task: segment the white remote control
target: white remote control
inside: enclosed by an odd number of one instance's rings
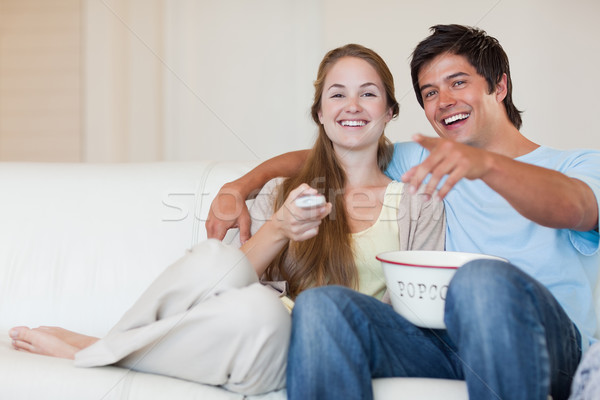
[[[306,195],[308,196],[303,196],[296,199],[295,202],[296,206],[300,207],[301,208],[308,208],[320,206],[326,203],[325,198],[324,196],[320,195]]]

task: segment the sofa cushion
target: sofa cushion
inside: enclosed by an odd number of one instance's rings
[[[0,375],[4,384],[0,385],[0,399],[18,400],[41,399],[47,400],[116,399],[144,400],[161,399],[203,399],[226,400],[242,400],[243,396],[218,388],[163,376],[140,373],[117,367],[85,368],[74,367],[72,361],[22,352],[12,349],[6,335],[1,335],[0,342]]]
[[[220,185],[244,173],[250,165],[238,163],[193,162],[189,163],[161,163],[117,165],[6,163],[0,164],[0,186],[2,190],[0,217],[0,329],[18,325],[56,325],[94,336],[104,335],[159,273],[188,249],[206,237],[203,217]]]

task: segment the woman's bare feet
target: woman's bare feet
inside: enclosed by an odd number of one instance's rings
[[[74,359],[74,355],[80,350],[96,342],[98,338],[88,336],[80,334],[57,327],[40,327],[33,329],[21,326],[12,328],[8,333],[13,340],[12,344],[15,349],[43,355],[70,359]]]

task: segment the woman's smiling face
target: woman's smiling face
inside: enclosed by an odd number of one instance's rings
[[[324,126],[325,131],[337,151],[341,149],[358,150],[372,145],[376,146],[386,124],[392,119],[392,111],[388,108],[386,94],[382,80],[376,71],[367,61],[354,57],[343,57],[336,62],[327,73],[324,83],[320,110],[318,114],[320,123]]]

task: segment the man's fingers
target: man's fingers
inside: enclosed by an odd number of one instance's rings
[[[249,230],[248,226],[250,220],[246,204],[244,200],[238,191],[229,188],[223,187],[212,202],[207,220],[205,224],[208,238],[215,238],[219,240],[223,240],[229,228],[239,227],[243,224],[247,225],[243,228]],[[249,237],[249,232],[243,233]]]
[[[420,164],[412,168],[403,175],[402,180],[410,185],[409,191],[415,194],[425,180],[429,176],[427,184],[423,189],[423,193],[432,195],[443,180],[443,184],[437,194],[440,199],[444,198],[451,189],[463,178],[472,179],[480,178],[485,172],[486,168],[485,157],[481,156],[482,151],[447,139],[428,137],[418,134],[413,136],[413,140],[418,143],[430,152],[427,158]]]
[[[416,134],[412,137],[413,141],[414,141],[418,143],[423,147],[430,151],[434,149],[442,139],[438,138],[425,136],[421,134]]]
[[[458,160],[456,155],[449,154],[448,156],[441,158],[435,168],[431,173],[430,179],[424,190],[425,194],[433,195],[434,191],[438,188],[443,179],[446,178],[443,187],[447,187],[448,183],[448,179],[451,175],[455,177],[461,171],[458,167]],[[458,179],[450,183],[449,187],[451,188]]]
[[[227,229],[219,225],[215,226],[207,224],[206,226],[207,230],[207,238],[214,238],[219,240],[223,240],[227,231]]]
[[[217,218],[211,213],[209,213],[209,217],[205,223],[207,234],[207,238],[214,238],[219,240],[223,240],[228,229],[228,226],[221,220]]]
[[[413,176],[416,169],[416,167],[412,167],[402,175],[401,179],[403,183],[409,183],[411,180]]]
[[[432,175],[430,179],[424,189],[422,193],[432,196],[438,186],[441,179],[439,177],[435,176]]]
[[[238,221],[239,228],[240,238],[241,243],[243,244],[250,239],[251,235],[251,219],[246,209],[246,213],[242,213],[239,218]]]
[[[416,193],[419,188],[430,173],[437,167],[441,160],[441,158],[437,153],[432,152],[422,163],[416,166],[411,169],[410,184],[410,190],[412,194]]]
[[[446,180],[443,185],[440,189],[437,195],[438,195],[439,199],[443,199],[449,192],[464,176],[466,171],[465,172],[465,168],[456,167],[452,173],[448,175]]]

